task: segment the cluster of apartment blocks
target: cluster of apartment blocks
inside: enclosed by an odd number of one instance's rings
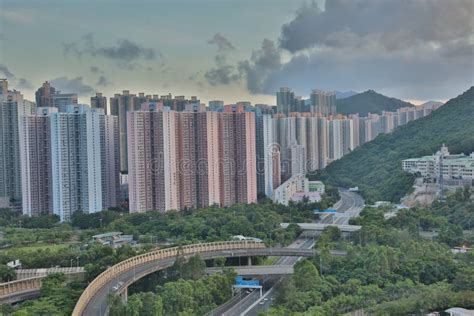
[[[369,113],[367,117],[361,117],[357,114],[352,114],[347,116],[336,113],[336,99],[334,93],[317,90],[312,91],[309,99],[304,100],[300,97],[295,97],[290,88],[281,88],[277,95],[277,113],[273,117],[274,138],[280,148],[281,154],[281,173],[285,179],[297,174],[303,174],[324,168],[331,162],[341,158],[359,146],[373,139],[382,133],[390,133],[397,127],[430,114],[437,106],[432,105],[421,107],[409,107],[401,108],[394,112],[382,112],[382,114],[373,114]]]
[[[36,104],[23,99],[18,91],[9,91],[4,79],[0,116],[2,120],[2,159],[0,196],[8,196],[13,200],[23,199],[23,212],[31,216],[48,213],[58,214],[63,221],[68,221],[74,211],[95,212],[119,205],[121,175],[128,174],[129,209],[132,213],[153,210],[164,211],[213,205],[227,206],[237,203],[256,203],[258,192],[271,197],[281,181],[322,168],[382,132],[388,132],[399,125],[427,114],[425,110],[402,109],[396,112],[360,118],[356,115],[346,116],[336,115],[335,94],[314,90],[309,100],[296,97],[286,88],[277,93],[277,106],[255,105],[245,102],[224,106],[223,101],[210,101],[208,109],[196,98],[135,94],[126,91],[111,98],[108,105],[106,97],[99,93],[91,98],[91,106],[77,105],[77,94],[60,94],[46,81],[36,94]]]
[[[1,112],[2,125],[1,134],[1,195],[17,203],[21,201],[24,214],[35,216],[43,214],[58,214],[62,221],[68,221],[74,212],[80,210],[91,214],[117,205],[119,201],[121,172],[128,175],[128,191],[130,198],[130,212],[139,212],[153,210],[164,211],[213,205],[227,206],[237,203],[251,203],[257,201],[257,186],[269,196],[280,180],[278,151],[268,155],[263,151],[256,148],[257,144],[265,146],[271,142],[265,135],[271,135],[271,116],[264,115],[259,111],[249,112],[244,110],[243,104],[225,106],[224,112],[210,112],[194,98],[187,100],[180,98],[134,95],[125,92],[110,99],[110,106],[100,93],[91,98],[91,106],[77,104],[77,95],[71,93],[69,102],[47,82],[37,92],[37,104],[24,100],[20,92],[8,90],[8,82],[2,79]],[[264,173],[263,178],[257,173],[257,169]],[[258,154],[262,158],[257,165]],[[61,99],[61,105],[55,99]]]
[[[154,210],[164,211],[213,205],[228,206],[237,203],[253,203],[257,201],[257,177],[255,121],[254,113],[244,111],[243,106],[228,105],[223,112],[207,112],[204,106],[197,104],[191,104],[182,112],[174,111],[160,103],[149,102],[142,104],[141,110],[127,113],[128,134],[128,159],[130,212],[140,212]]]

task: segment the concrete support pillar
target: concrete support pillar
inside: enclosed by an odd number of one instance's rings
[[[120,295],[123,301],[126,302],[128,301],[128,287],[127,287],[123,289]]]
[[[248,266],[252,266],[252,262],[251,257],[248,257]]]

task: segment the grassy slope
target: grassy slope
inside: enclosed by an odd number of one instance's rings
[[[361,117],[362,116],[367,116],[367,112],[373,113],[377,113],[381,114],[382,111],[395,111],[399,108],[413,106],[413,104],[394,98],[387,97],[372,90],[369,90],[364,92],[350,97],[336,100],[338,113],[349,114],[359,113]]]
[[[401,168],[401,160],[424,155],[429,155],[439,149],[442,143],[446,144],[452,153],[464,152],[469,153],[474,151],[474,87],[472,87],[461,95],[449,101],[442,107],[427,117],[411,122],[406,125],[396,129],[393,133],[379,136],[374,140],[361,146],[339,160],[334,162],[321,172],[319,177],[332,184],[347,187],[358,185],[365,197],[370,200],[385,200],[398,201],[405,193],[409,191],[412,184],[412,177],[404,173]]]

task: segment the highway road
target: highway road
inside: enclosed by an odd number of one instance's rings
[[[339,217],[331,215],[328,215],[320,221],[323,223],[348,224],[350,218],[358,216],[364,207],[365,206],[365,202],[359,194],[342,189],[340,189],[339,192],[341,199],[332,207],[339,213],[345,215]],[[225,314],[228,315],[234,315],[257,316],[260,311],[269,309],[274,301],[276,294],[275,287],[270,287],[265,293],[262,299],[258,303],[246,304],[248,306],[244,311],[244,312],[232,314]],[[310,239],[300,246],[306,247],[309,241],[312,248],[314,241]],[[289,260],[294,264],[299,258],[290,257]],[[285,260],[289,257],[283,257],[279,260]],[[283,279],[281,277],[277,282]],[[253,295],[258,295],[257,293],[253,293]]]
[[[170,267],[174,262],[175,258],[171,258],[142,265],[123,273],[118,277],[110,281],[103,287],[99,291],[91,300],[87,306],[84,315],[105,315],[107,312],[107,295],[112,292],[114,287],[119,286],[125,287],[132,283],[143,275],[149,273],[148,271],[156,271],[158,267],[163,268]],[[336,207],[339,212],[349,212],[353,216],[357,216],[362,208],[363,200],[355,193],[345,191],[341,191],[341,200]],[[237,305],[238,312],[233,307],[229,309],[230,314],[224,313],[224,315],[239,315],[241,311],[248,309],[259,299],[259,293],[253,292],[241,299]],[[311,249],[314,243],[314,238],[306,239],[298,239],[288,248],[303,249]],[[285,257],[281,257],[274,263],[277,265],[293,265],[301,258],[296,256],[290,257],[288,252],[284,252]],[[258,248],[250,250],[232,250],[232,256],[249,256],[253,252],[257,255],[263,255]],[[270,289],[272,283],[279,278],[270,276],[264,279],[264,285],[269,285]],[[229,256],[228,252],[224,251],[218,256]],[[277,248],[272,248],[271,251],[276,254]],[[348,221],[348,218],[343,218],[342,221]],[[304,256],[304,254],[297,253],[298,256]],[[207,258],[203,253],[203,259]],[[248,312],[252,313],[253,308]]]
[[[347,224],[348,224],[350,218],[357,217],[364,207],[365,203],[364,199],[358,194],[344,189],[340,189],[339,192],[341,199],[332,207],[338,212],[334,215],[326,215],[322,218],[321,223]]]
[[[136,266],[121,272],[112,278],[99,288],[95,294],[88,300],[83,315],[103,315],[107,313],[107,297],[110,292],[114,292],[114,288],[118,288],[119,293],[120,292],[140,278],[158,270],[164,269],[174,265],[175,257],[150,261],[146,263],[136,265]],[[206,260],[221,257],[244,257],[263,256],[302,257],[313,257],[315,252],[311,249],[304,249],[296,247],[290,248],[283,248],[273,247],[269,248],[261,247],[256,248],[225,249],[214,251],[203,251],[199,252],[202,259]],[[347,253],[339,251],[335,251],[331,253],[336,256],[343,256]],[[282,264],[293,261],[290,260],[285,260]]]
[[[233,316],[234,315],[254,315],[252,314],[247,314],[255,309],[257,315],[260,306],[257,301],[261,298],[258,289],[249,293],[242,291],[240,292],[237,300],[234,296],[234,304],[226,304],[225,310],[221,309],[215,310],[211,315]],[[287,248],[311,249],[314,244],[314,239],[299,238]],[[292,266],[302,257],[280,257],[273,265],[279,265]],[[264,293],[266,293],[272,289],[272,285],[279,281],[279,277],[264,276],[263,283],[265,289]]]

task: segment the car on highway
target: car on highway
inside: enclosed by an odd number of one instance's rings
[[[120,288],[124,283],[122,281],[118,282],[113,288],[113,291],[118,291]]]

